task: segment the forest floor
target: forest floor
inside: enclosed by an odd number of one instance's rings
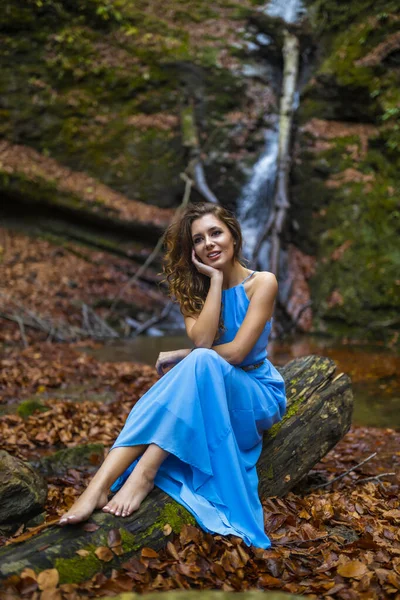
[[[101,573],[82,583],[60,585],[54,569],[40,575],[29,570],[13,575],[3,586],[6,599],[71,600],[82,597],[106,596],[127,591],[144,592],[176,589],[267,590],[275,589],[330,600],[380,600],[384,598],[400,599],[400,517],[399,496],[400,474],[400,430],[353,426],[349,433],[313,469],[306,485],[282,497],[262,498],[266,531],[272,542],[272,549],[264,550],[246,546],[240,538],[207,534],[197,527],[187,526],[158,553],[148,547],[107,576]],[[103,443],[107,451],[120,430],[132,406],[158,378],[153,367],[130,362],[102,362],[85,352],[86,347],[98,345],[85,339],[74,343],[56,343],[49,341],[38,330],[25,328],[25,345],[18,323],[2,320],[0,344],[0,448],[23,460],[35,460],[56,450],[94,442]],[[13,291],[14,298],[31,309],[70,322],[78,318],[78,310],[72,301],[78,296],[90,303],[99,294],[112,296],[129,275],[100,255],[84,270],[79,258],[69,252],[52,255],[52,266],[48,269],[49,246],[47,242],[26,241],[13,235],[3,253],[6,289]],[[91,475],[83,469],[71,469],[61,476],[48,478],[48,494],[43,525],[31,528],[23,525],[12,536],[0,538],[0,544],[14,544],[37,534],[61,515],[84,489]],[[42,408],[25,418],[16,414],[15,406],[28,398],[40,401]],[[338,367],[358,379],[368,372],[365,365],[350,364],[344,353]],[[145,307],[146,291],[137,289],[135,300],[141,297]],[[362,461],[376,451],[376,456],[361,465]],[[339,475],[345,475],[335,482],[324,485]],[[98,553],[107,561],[107,553]]]

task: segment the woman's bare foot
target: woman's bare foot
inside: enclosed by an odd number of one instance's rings
[[[121,489],[117,493],[103,508],[103,512],[111,513],[117,516],[127,517],[139,508],[143,500],[151,491],[154,487],[154,478],[144,471],[137,465]]]
[[[87,520],[96,508],[102,508],[107,504],[108,496],[107,492],[103,491],[92,491],[89,486],[73,505],[70,510],[61,517],[59,524],[63,526],[69,524],[75,524]]]

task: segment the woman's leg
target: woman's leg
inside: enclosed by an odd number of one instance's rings
[[[118,516],[126,517],[139,508],[141,503],[154,487],[154,479],[161,464],[167,457],[170,454],[155,444],[150,444],[121,489],[118,492],[103,508],[103,512],[108,512]]]
[[[95,509],[104,507],[107,503],[109,489],[112,484],[126,469],[133,461],[146,451],[148,445],[135,445],[137,446],[121,447],[115,448],[109,453],[87,488],[67,513],[64,514],[60,520],[60,525],[73,524],[85,520],[90,516]]]

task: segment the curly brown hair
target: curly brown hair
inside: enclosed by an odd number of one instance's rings
[[[168,286],[170,297],[176,298],[180,306],[181,313],[185,316],[195,316],[200,313],[204,305],[210,286],[210,278],[198,271],[192,261],[191,255],[193,246],[191,227],[193,222],[207,214],[212,214],[225,224],[231,233],[235,243],[233,259],[243,263],[241,255],[242,249],[242,236],[240,226],[235,216],[225,208],[211,203],[200,203],[190,205],[177,215],[176,219],[171,223],[166,232],[164,242],[166,250],[163,261],[163,269]],[[223,324],[220,317],[220,326],[223,330]]]

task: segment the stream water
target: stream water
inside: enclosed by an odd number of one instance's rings
[[[270,115],[271,119],[269,127],[265,132],[265,144],[263,152],[254,166],[247,182],[237,200],[237,215],[240,222],[244,240],[243,253],[253,266],[261,270],[269,270],[269,240],[267,239],[261,244],[257,256],[255,256],[255,249],[263,235],[271,211],[275,187],[279,148],[279,115]],[[301,0],[272,0],[264,7],[259,10],[271,17],[276,17],[288,23],[294,23],[304,14],[305,10]],[[294,99],[294,111],[297,107],[299,102],[299,93],[297,88]],[[282,252],[281,261],[285,262],[285,254]],[[260,44],[266,43],[264,39],[260,39]],[[283,264],[283,272],[286,266]]]
[[[274,365],[281,366],[295,358],[312,354],[327,356],[334,360],[337,365],[337,372],[345,372],[351,377],[354,400],[353,424],[400,429],[400,351],[392,350],[379,345],[347,344],[339,343],[329,339],[307,335],[301,335],[286,339],[284,343],[274,340],[268,346],[269,358]],[[114,362],[140,362],[154,366],[160,352],[193,346],[186,335],[168,335],[160,337],[142,336],[129,341],[114,341],[86,350],[98,360]]]

